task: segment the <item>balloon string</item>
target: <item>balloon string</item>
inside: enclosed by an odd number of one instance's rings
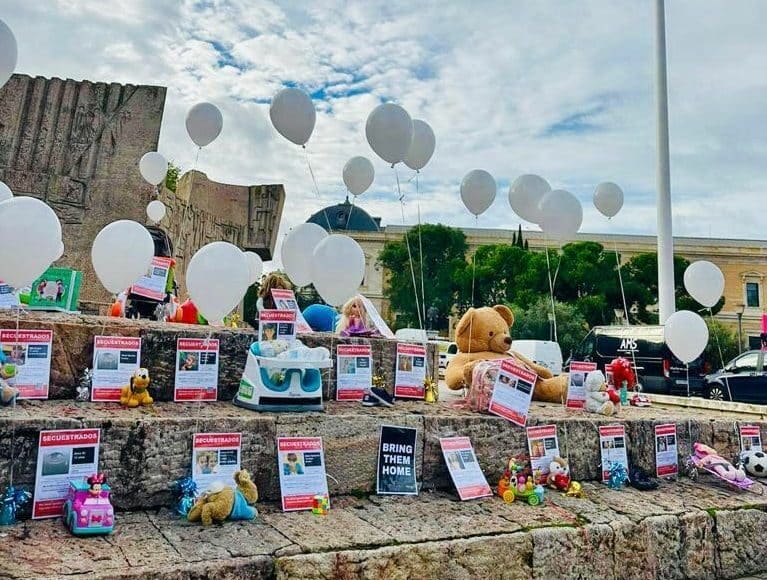
[[[426,307],[425,294],[424,271],[424,260],[422,242],[422,233],[421,231],[422,227],[420,201],[420,192],[418,175],[418,171],[416,171],[416,195],[417,205],[418,227],[419,254],[420,260],[419,259],[421,283],[421,296],[422,320],[426,321]]]
[[[11,421],[10,459],[9,474],[9,483],[10,487],[13,487],[15,456],[15,441],[16,421],[12,420]],[[21,304],[18,305],[16,316],[16,326],[15,343],[18,347],[19,343],[20,321]],[[12,402],[12,415],[15,416],[17,400],[18,396],[14,396]]]
[[[550,289],[550,294],[552,314],[553,328],[554,342],[558,342],[557,325],[554,294],[554,281],[552,278],[548,244],[548,239],[545,237],[545,252],[546,256],[548,277]],[[559,267],[558,266],[557,272],[558,274]],[[561,257],[560,259],[560,265],[561,263]]]
[[[407,230],[405,233],[405,239],[408,255],[411,275],[416,305],[417,316],[420,330],[423,330],[423,324],[421,316],[421,310],[419,300],[416,280],[411,247],[410,248],[409,233]],[[395,173],[398,194],[401,207],[403,226],[406,226],[404,207],[404,197],[401,191],[400,183],[397,169],[393,166]]]
[[[476,264],[476,254],[479,248],[476,248],[472,255],[472,271],[471,294],[471,300],[470,307],[474,308],[475,290]],[[473,326],[474,316],[472,315],[469,322],[469,337],[473,336]],[[468,354],[471,354],[472,341],[470,339],[469,344],[469,349]],[[478,227],[478,215],[475,215],[475,227]]]
[[[186,221],[191,201],[197,164],[202,147],[198,146],[196,152],[193,164],[191,170],[190,169],[191,174],[188,197],[185,203],[181,221],[179,225],[179,230],[178,239],[179,243],[172,253],[176,258],[176,252],[183,242],[186,229]],[[183,243],[185,252],[189,249],[186,243]]]
[[[627,304],[622,276],[622,270],[620,261],[620,257],[617,246],[617,240],[614,240],[614,251],[616,260],[620,290],[621,294],[625,317],[626,325],[631,326]],[[630,349],[635,377],[635,383],[639,383],[638,371],[636,362],[635,349]]]
[[[313,184],[314,190],[318,200],[320,201],[320,205],[323,205],[317,181],[310,160],[308,148],[304,145],[302,147],[305,153],[305,158],[309,173]],[[332,228],[327,213],[326,209],[324,205],[322,210],[328,227],[328,232],[332,234]],[[348,227],[348,220],[347,225]]]
[[[715,331],[713,334],[716,342],[722,368],[724,369],[725,363],[722,350],[718,332]],[[732,400],[732,396],[731,392],[728,378],[727,373],[724,373],[724,378],[728,393],[729,399]],[[712,308],[708,308],[710,319],[713,324],[714,320]],[[714,328],[712,323],[712,328]],[[689,379],[688,382],[689,385]]]
[[[200,389],[197,399],[197,408],[195,426],[195,433],[199,432],[198,431],[204,393],[204,389]],[[209,342],[210,342],[213,330],[211,327],[206,338],[204,340],[202,352],[198,355],[201,359],[204,355],[207,363],[207,357]],[[202,362],[198,361],[198,366]]]
[[[345,227],[345,231],[348,231],[349,225],[353,211],[353,210],[355,206],[356,196],[352,196],[351,206],[347,218]]]

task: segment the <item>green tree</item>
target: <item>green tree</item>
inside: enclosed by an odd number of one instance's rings
[[[739,351],[737,339],[735,332],[727,326],[718,321],[707,316],[706,320],[709,331],[709,341],[705,353],[705,359],[710,362],[713,368],[721,368],[738,355]]]
[[[181,170],[180,166],[175,165],[173,161],[169,161],[168,164],[168,168],[165,179],[165,187],[171,191],[176,192]]]
[[[527,339],[548,340],[553,339],[553,326],[550,320],[551,304],[549,297],[541,296],[526,308],[519,306],[512,306],[515,316],[515,323],[511,331],[513,339]],[[555,302],[555,309],[557,325],[557,336],[564,359],[579,344],[589,330],[589,326],[586,320],[575,305]]]

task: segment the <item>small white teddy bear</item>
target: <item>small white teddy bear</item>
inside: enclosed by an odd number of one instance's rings
[[[606,380],[604,375],[599,369],[588,373],[584,386],[586,393],[586,402],[585,407],[587,411],[610,416],[618,413],[620,405],[613,402],[607,390]]]

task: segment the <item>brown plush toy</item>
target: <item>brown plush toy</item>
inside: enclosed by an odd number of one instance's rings
[[[512,343],[510,329],[514,323],[514,316],[511,310],[502,304],[493,307],[471,308],[463,315],[456,328],[456,343],[460,352],[448,364],[445,374],[445,380],[448,387],[454,390],[460,389],[470,385],[473,368],[478,362],[504,358],[514,358],[538,375],[533,395],[534,400],[550,402],[563,402],[567,389],[568,377],[565,373],[554,378],[548,369],[531,361],[522,355],[510,350]]]
[[[257,511],[253,506],[258,498],[257,488],[250,478],[249,474],[245,469],[235,472],[234,477],[236,488],[217,482],[211,485],[203,495],[197,499],[187,516],[190,522],[201,521],[203,525],[209,525],[215,522],[220,523],[227,519],[232,520],[251,520],[256,517]]]

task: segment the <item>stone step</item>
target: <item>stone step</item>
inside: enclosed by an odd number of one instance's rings
[[[382,424],[417,427],[417,475],[423,489],[452,489],[439,444],[439,437],[470,436],[481,465],[491,485],[498,480],[509,456],[528,453],[525,430],[503,419],[456,408],[445,398],[433,405],[420,401],[398,401],[393,408],[366,408],[357,403],[327,402],[325,412],[297,413],[259,413],[240,408],[228,402],[192,403],[158,403],[147,408],[125,409],[116,404],[78,403],[67,401],[22,401],[15,407],[0,408],[0,487],[8,482],[10,458],[14,457],[14,483],[33,488],[39,430],[94,427],[102,428],[100,468],[107,473],[114,489],[113,500],[118,508],[132,510],[171,505],[170,482],[190,474],[192,435],[196,432],[242,432],[242,465],[251,473],[265,500],[279,500],[276,436],[319,436],[323,437],[331,496],[369,493],[374,490],[379,429]],[[701,441],[716,448],[725,458],[734,458],[738,450],[737,415],[704,410],[655,407],[625,409],[619,418],[572,412],[557,404],[533,403],[528,425],[556,424],[562,453],[569,458],[573,475],[577,480],[595,480],[600,478],[598,425],[622,423],[626,428],[630,462],[654,473],[654,448],[653,425],[672,422],[677,425],[680,462],[689,454],[692,441]],[[763,440],[767,440],[767,424],[760,422]]]
[[[241,578],[317,580],[367,578],[442,580],[474,578],[541,579],[737,578],[767,571],[767,546],[762,539],[767,520],[767,496],[733,490],[702,477],[699,481],[664,482],[657,491],[611,490],[599,484],[585,484],[586,498],[578,499],[551,492],[543,505],[534,507],[518,502],[506,504],[497,497],[461,502],[451,493],[424,493],[418,497],[335,498],[328,516],[314,516],[309,512],[281,513],[274,504],[259,504],[260,515],[255,522],[228,522],[206,528],[186,522],[167,509],[118,514],[116,532],[108,537],[78,538],[70,535],[60,520],[31,521],[0,529],[0,578],[147,578],[162,579]]]

